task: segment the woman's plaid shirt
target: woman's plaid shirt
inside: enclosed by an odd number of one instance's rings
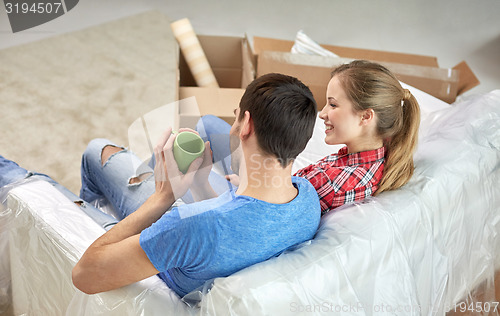
[[[374,150],[348,154],[347,147],[342,147],[338,153],[327,156],[316,163],[308,166],[298,171],[295,175],[305,178],[310,181],[317,191],[320,201],[322,215],[342,205],[351,203],[362,200],[372,195],[377,189],[383,174],[385,149],[384,147]]]

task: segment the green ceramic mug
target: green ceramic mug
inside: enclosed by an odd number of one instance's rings
[[[190,165],[196,158],[200,157],[203,153],[205,148],[205,144],[201,137],[194,133],[185,131],[178,133],[175,139],[173,147],[173,154],[176,161],[179,169],[182,173],[186,173]]]

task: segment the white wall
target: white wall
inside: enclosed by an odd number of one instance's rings
[[[190,19],[196,31],[201,34],[238,35],[245,34],[288,39],[293,39],[298,29],[303,29],[307,34],[321,43],[437,56],[441,67],[451,67],[465,59],[481,81],[481,85],[473,89],[469,94],[485,92],[500,88],[500,0],[494,0],[362,0],[351,1],[341,0],[258,0],[254,1],[216,0],[81,0],[75,8],[62,17],[32,29],[13,34],[4,11],[0,9],[0,49],[83,28],[148,10],[155,9],[162,11],[173,20],[186,17]]]

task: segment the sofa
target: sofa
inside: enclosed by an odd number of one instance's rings
[[[105,231],[48,182],[28,180],[11,187],[0,189],[0,311],[12,303],[15,315],[320,315],[327,314],[358,315],[441,315],[471,303],[474,309],[489,307],[494,315],[499,295],[494,289],[495,273],[500,267],[500,90],[462,98],[450,106],[412,87],[408,87],[418,99],[422,109],[422,120],[417,151],[415,155],[415,173],[409,183],[400,189],[386,192],[361,202],[344,206],[323,216],[318,230],[314,238],[276,257],[249,267],[227,277],[214,279],[201,290],[180,298],[156,276],[116,290],[94,295],[87,295],[77,290],[71,283],[71,269],[88,246]],[[294,166],[295,170],[334,151],[323,143],[322,126],[318,120],[313,138]]]

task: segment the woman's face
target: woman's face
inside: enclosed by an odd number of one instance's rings
[[[355,114],[351,101],[348,99],[346,94],[339,81],[338,76],[334,76],[330,81],[327,87],[327,103],[319,115],[320,118],[324,120],[326,131],[325,142],[330,145],[341,144],[347,145],[349,149],[354,147],[360,141],[362,141],[362,116],[361,112]]]

